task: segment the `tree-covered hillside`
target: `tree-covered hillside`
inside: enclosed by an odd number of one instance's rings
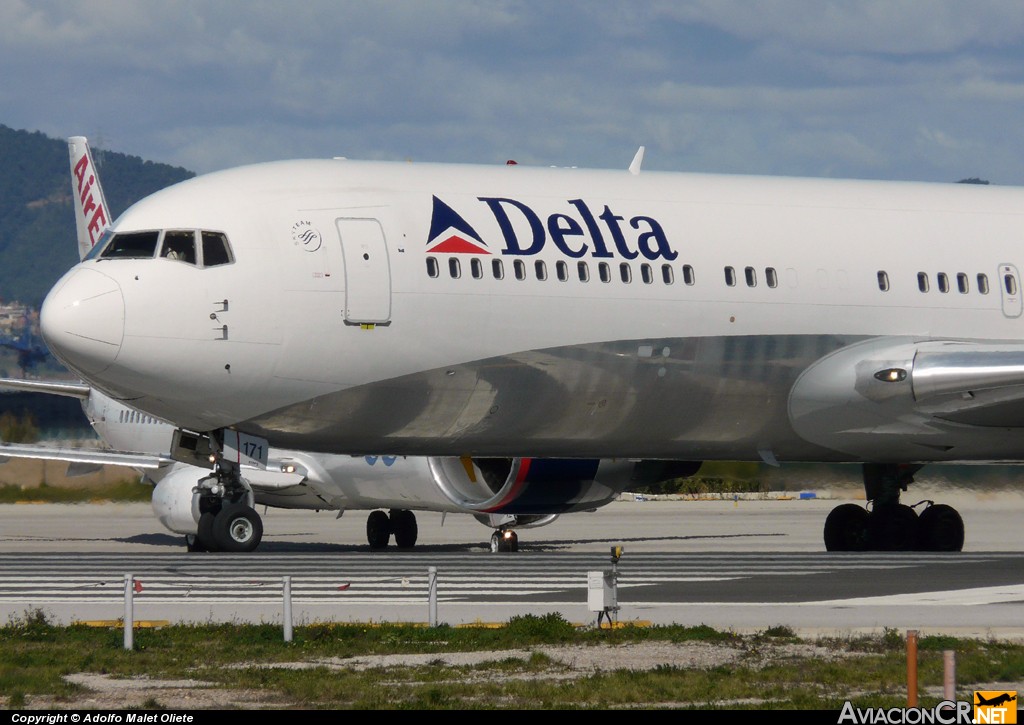
[[[67,139],[55,139],[38,132],[15,130],[0,124],[0,301],[18,300],[38,307],[54,283],[78,260]],[[162,188],[195,175],[182,168],[144,161],[140,158],[94,147],[93,152],[107,200],[114,219],[134,202]]]

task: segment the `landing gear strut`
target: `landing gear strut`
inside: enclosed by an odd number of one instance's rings
[[[242,479],[237,468],[233,465],[218,463],[215,472],[200,481],[193,491],[193,495],[197,497],[200,514],[196,536],[186,536],[186,544],[190,552],[208,551],[213,552],[252,552],[259,546],[263,533],[263,525],[260,517],[253,507],[253,495]]]
[[[492,534],[490,541],[490,550],[492,553],[503,552],[518,552],[518,537],[515,531],[509,528],[504,528],[496,531]]]
[[[913,480],[913,475],[922,467],[917,465],[865,464],[863,470],[866,498],[871,504],[871,510],[852,504],[842,504],[831,511],[825,522],[824,535],[826,551],[961,551],[964,543],[964,528],[962,519],[957,511],[948,505],[923,501],[913,507],[900,503],[900,495]],[[919,514],[914,508],[922,505],[926,506]]]

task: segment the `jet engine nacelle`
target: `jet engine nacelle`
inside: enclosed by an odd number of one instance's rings
[[[537,528],[552,523],[558,518],[558,514],[542,515],[483,514],[474,514],[474,518],[480,523],[493,529],[513,528],[518,529],[524,529]]]
[[[172,532],[183,534],[197,534],[200,513],[199,506],[199,497],[193,492],[198,483],[211,475],[211,470],[185,464],[177,463],[172,471],[163,476],[156,485],[152,494],[151,503],[155,515],[162,525]],[[248,503],[252,506],[251,495]]]
[[[151,502],[154,513],[163,526],[173,532],[183,534],[196,534],[199,511],[193,509],[193,489],[201,478],[210,473],[197,468],[186,466],[163,477],[156,485],[153,491]]]
[[[630,487],[693,474],[699,467],[699,463],[664,461],[557,459],[521,458],[470,458],[437,457],[429,459],[429,469],[436,485],[452,503],[470,513],[546,516],[593,509],[605,505]]]

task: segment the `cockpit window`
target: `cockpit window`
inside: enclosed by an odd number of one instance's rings
[[[159,257],[208,267],[230,264],[234,261],[230,245],[224,233],[204,230],[176,230],[115,233],[108,229],[101,237],[85,259],[143,259],[156,257],[158,244],[162,240],[159,249]]]
[[[204,231],[200,233],[202,238],[203,261],[204,267],[211,267],[231,263],[232,259],[230,249],[226,237],[223,233]]]
[[[86,260],[92,260],[99,256],[101,252],[109,242],[114,233],[110,228],[104,231],[85,257]]]
[[[195,232],[191,231],[165,231],[161,253],[162,258],[186,262],[195,265],[196,259]]]
[[[154,257],[159,236],[159,231],[146,231],[144,232],[130,232],[115,234],[109,243],[100,253],[100,259],[123,259],[128,258],[137,259]]]

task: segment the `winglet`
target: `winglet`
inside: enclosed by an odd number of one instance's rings
[[[644,146],[640,146],[629,167],[630,174],[638,175],[641,169],[645,148]]]
[[[72,195],[74,199],[77,234],[80,258],[84,259],[96,242],[112,221],[86,137],[76,136],[68,139],[72,180]]]

